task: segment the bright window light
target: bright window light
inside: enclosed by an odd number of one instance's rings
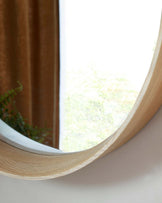
[[[61,103],[61,110],[60,149],[64,151],[77,151],[89,148],[99,143],[116,131],[127,116],[134,104],[145,79],[150,66],[158,34],[161,12],[161,0],[121,0],[60,0],[60,34],[61,56],[61,89],[60,93]]]

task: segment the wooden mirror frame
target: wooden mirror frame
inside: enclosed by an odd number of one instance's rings
[[[100,157],[109,153],[122,145],[139,132],[147,123],[154,115],[160,107],[162,103],[162,19],[158,38],[154,54],[149,72],[146,78],[145,82],[133,108],[129,114],[127,118],[121,126],[115,133],[99,144],[87,150],[67,154],[49,155],[42,155],[29,152],[19,149],[4,142],[0,140],[0,173],[9,176],[25,179],[31,179],[38,180],[55,178],[69,174],[89,164]]]

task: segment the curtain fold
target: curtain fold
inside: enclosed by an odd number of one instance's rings
[[[58,0],[0,0],[0,94],[17,86],[17,81],[21,82],[23,86],[23,91],[16,97],[16,105],[18,109],[22,114],[30,123],[39,127],[47,127],[53,129],[53,131],[48,138],[48,143],[46,139],[46,144],[56,147],[58,147],[59,121],[59,11]]]

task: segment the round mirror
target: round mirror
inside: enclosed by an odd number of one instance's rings
[[[64,0],[56,1],[50,0],[48,1],[3,1],[0,16],[0,79],[1,83],[0,92],[0,173],[28,179],[47,179],[62,176],[73,172],[85,166],[100,157],[110,152],[125,143],[145,126],[162,104],[162,22],[160,28],[159,36],[157,40],[161,8],[160,1],[125,1],[84,0],[80,1],[70,0]]]

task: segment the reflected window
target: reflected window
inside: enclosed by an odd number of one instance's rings
[[[148,72],[156,43],[160,22],[161,6],[160,1],[142,1],[138,0],[134,1],[123,1],[117,0],[113,1],[101,0],[60,0],[60,33],[61,67],[61,89],[60,93],[61,103],[61,109],[60,149],[64,151],[77,151],[89,148],[97,144],[105,139],[116,131],[127,116],[134,104]]]

